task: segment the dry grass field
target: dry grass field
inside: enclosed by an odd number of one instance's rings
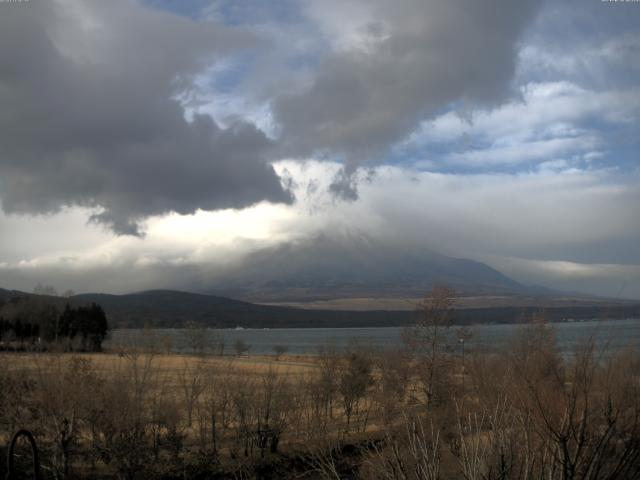
[[[601,352],[587,341],[571,358],[558,354],[552,327],[540,322],[524,327],[505,351],[489,354],[470,352],[465,363],[449,349],[450,336],[437,311],[429,313],[431,321],[407,330],[403,349],[382,351],[355,346],[340,353],[327,348],[312,356],[241,356],[181,355],[134,350],[95,354],[63,353],[0,353],[0,443],[21,427],[33,432],[39,445],[44,478],[162,478],[265,478],[393,480],[480,479],[634,479],[640,475],[640,356],[637,351]],[[22,452],[22,468],[28,470],[27,455]],[[0,459],[0,477],[6,467]]]
[[[495,295],[494,295],[484,295],[480,296],[460,296],[456,297],[453,304],[456,309],[475,308],[520,307],[536,307],[540,308],[621,305],[635,303],[628,300],[618,300],[594,297],[558,296]],[[349,298],[322,299],[306,301],[278,302],[257,302],[265,305],[284,306],[315,310],[339,310],[362,311],[380,310],[397,311],[413,311],[424,299],[420,297],[351,297]]]
[[[318,366],[314,356],[296,355],[283,355],[276,359],[274,355],[212,356],[185,355],[171,354],[149,354],[140,352],[140,362],[152,361],[155,370],[169,374],[173,374],[185,368],[207,367],[218,368],[233,368],[246,375],[258,375],[271,371],[278,374],[295,375],[304,375],[312,373]],[[96,370],[107,372],[112,371],[122,371],[129,362],[128,355],[113,352],[97,353],[45,353],[37,354],[21,352],[0,352],[3,369],[8,370],[32,370],[59,362],[66,365],[73,360],[82,359],[90,362]]]

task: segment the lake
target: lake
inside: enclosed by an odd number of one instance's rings
[[[233,353],[233,345],[239,338],[250,347],[249,354],[272,354],[274,345],[286,345],[290,354],[315,354],[320,346],[330,344],[340,349],[355,341],[360,345],[365,345],[379,348],[401,346],[402,327],[378,328],[299,328],[277,329],[223,329],[211,330],[155,329],[151,330],[131,329],[120,329],[112,331],[109,338],[105,344],[105,348],[143,346],[153,342],[160,348],[169,342],[174,352],[187,353],[191,350],[195,335],[205,344],[212,345],[220,334],[224,339],[226,355]],[[557,323],[553,324],[560,351],[566,354],[571,353],[577,345],[593,336],[597,344],[615,350],[630,346],[640,347],[640,319],[621,320],[592,321]],[[465,349],[495,350],[506,346],[522,326],[515,324],[470,325],[471,338],[465,342]],[[456,326],[451,329],[455,332]]]

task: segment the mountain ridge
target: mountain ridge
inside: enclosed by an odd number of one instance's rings
[[[298,242],[290,242],[252,252],[238,265],[215,280],[204,290],[208,293],[259,302],[333,299],[338,298],[372,296],[399,296],[404,297],[421,295],[436,285],[446,285],[453,288],[460,294],[554,294],[553,290],[542,287],[525,286],[486,264],[475,260],[443,255],[427,248],[416,246],[399,249],[371,239],[363,235],[338,236],[320,235],[313,238]]]

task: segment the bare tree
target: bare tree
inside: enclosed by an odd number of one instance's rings
[[[388,426],[394,422],[399,413],[401,413],[405,407],[405,399],[409,385],[410,380],[409,363],[404,351],[397,349],[388,349],[377,354],[375,364],[377,368],[378,376],[378,380],[376,386],[375,398],[384,424]]]
[[[247,354],[250,348],[250,347],[245,341],[241,339],[237,339],[234,343],[234,350],[236,353],[236,355],[240,356],[244,354]]]
[[[255,445],[254,438],[257,409],[255,405],[256,399],[255,393],[256,389],[256,384],[254,379],[247,376],[236,376],[231,381],[229,385],[232,393],[231,402],[233,418],[231,424],[234,429],[233,441],[230,447],[231,455],[237,458],[241,456],[248,457],[252,454]]]
[[[183,362],[182,368],[178,372],[178,382],[184,404],[183,403],[187,416],[187,426],[190,427],[192,426],[193,415],[194,409],[198,401],[204,390],[205,372],[203,365],[199,362],[194,362],[190,359],[186,358]]]
[[[191,352],[197,355],[203,355],[207,345],[207,330],[197,323],[192,321],[190,321],[185,324],[185,328],[183,330],[187,344]]]
[[[153,452],[149,446],[153,408],[153,403],[160,379],[154,364],[154,353],[144,353],[136,349],[131,349],[124,352],[121,362],[104,376],[101,382],[102,388],[97,391],[93,400],[91,436],[93,448],[101,460],[114,467],[119,477],[123,479],[132,479],[145,469]]]
[[[273,348],[274,353],[276,357],[276,360],[279,360],[281,356],[287,353],[289,349],[288,345],[284,345],[280,344],[281,345],[274,345]]]
[[[208,335],[208,342],[210,346],[211,350],[214,355],[220,356],[224,356],[225,344],[225,339],[223,331],[218,329],[207,329]]]
[[[49,285],[45,285],[41,283],[39,283],[33,288],[33,293],[37,295],[54,296],[58,296],[58,292],[57,291],[53,286]]]
[[[405,343],[410,351],[416,358],[416,372],[423,391],[426,407],[430,408],[434,403],[442,402],[446,397],[450,386],[450,353],[452,345],[450,330],[452,323],[453,304],[455,293],[453,289],[442,286],[433,288],[424,298],[417,311],[418,319],[415,325],[406,329],[403,333]]]
[[[257,393],[257,407],[258,411],[256,432],[258,437],[258,443],[262,457],[267,447],[271,453],[276,453],[282,436],[286,429],[296,404],[293,400],[294,392],[287,377],[271,369],[262,376]]]
[[[340,363],[336,349],[334,345],[324,345],[318,348],[318,361],[320,373],[312,380],[310,387],[314,390],[315,398],[319,407],[324,412],[317,412],[323,415],[325,419],[331,419],[333,416],[333,408],[334,400],[338,390],[338,375]]]
[[[364,463],[366,475],[364,478],[368,478],[372,480],[440,480],[441,476],[441,462],[442,452],[440,432],[433,424],[425,429],[422,420],[405,418],[398,434],[393,434],[388,429],[385,431],[383,444],[373,446],[373,451],[366,458]]]
[[[201,447],[205,450],[211,445],[210,451],[217,456],[222,438],[226,432],[230,429],[232,417],[231,407],[232,403],[232,380],[237,374],[233,365],[230,361],[221,367],[209,365],[206,374],[203,395],[203,401],[198,404],[199,430]]]
[[[343,409],[346,419],[345,433],[349,431],[351,420],[353,416],[357,411],[360,402],[367,394],[368,389],[373,383],[373,377],[372,375],[373,365],[370,357],[362,352],[356,352],[348,353],[345,363],[347,364],[341,369],[340,374],[338,387],[341,397]]]
[[[59,355],[36,359],[37,403],[41,410],[42,416],[40,422],[49,437],[54,443],[53,468],[58,478],[67,479],[71,474],[72,454],[79,440],[82,423],[98,381],[95,375],[90,361],[79,357],[73,357],[69,360]]]

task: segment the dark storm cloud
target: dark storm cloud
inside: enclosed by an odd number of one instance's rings
[[[321,62],[310,85],[302,92],[281,95],[274,103],[275,116],[281,125],[283,141],[292,152],[306,154],[321,151],[328,151],[345,157],[346,167],[332,189],[348,198],[355,198],[354,184],[346,179],[360,162],[377,157],[386,152],[390,146],[406,137],[420,121],[433,115],[454,102],[459,102],[462,110],[493,105],[506,98],[515,68],[519,38],[536,13],[539,1],[533,0],[515,2],[507,0],[476,1],[470,0],[449,2],[417,0],[390,2],[383,0],[359,2],[353,0],[345,2],[322,2],[325,9],[339,8],[358,3],[369,14],[362,23],[352,22],[345,28],[353,28],[349,38],[356,38],[355,44],[336,49]]]
[[[194,76],[222,55],[252,46],[254,39],[248,34],[208,22],[196,22],[167,13],[150,10],[130,0],[102,2],[33,2],[2,5],[0,21],[0,198],[5,213],[51,213],[73,204],[97,209],[93,219],[123,234],[140,234],[138,222],[148,216],[174,211],[180,213],[250,205],[260,201],[291,202],[291,197],[266,159],[273,143],[254,125],[238,122],[223,130],[211,117],[197,116],[189,123],[176,97],[193,85]]]

